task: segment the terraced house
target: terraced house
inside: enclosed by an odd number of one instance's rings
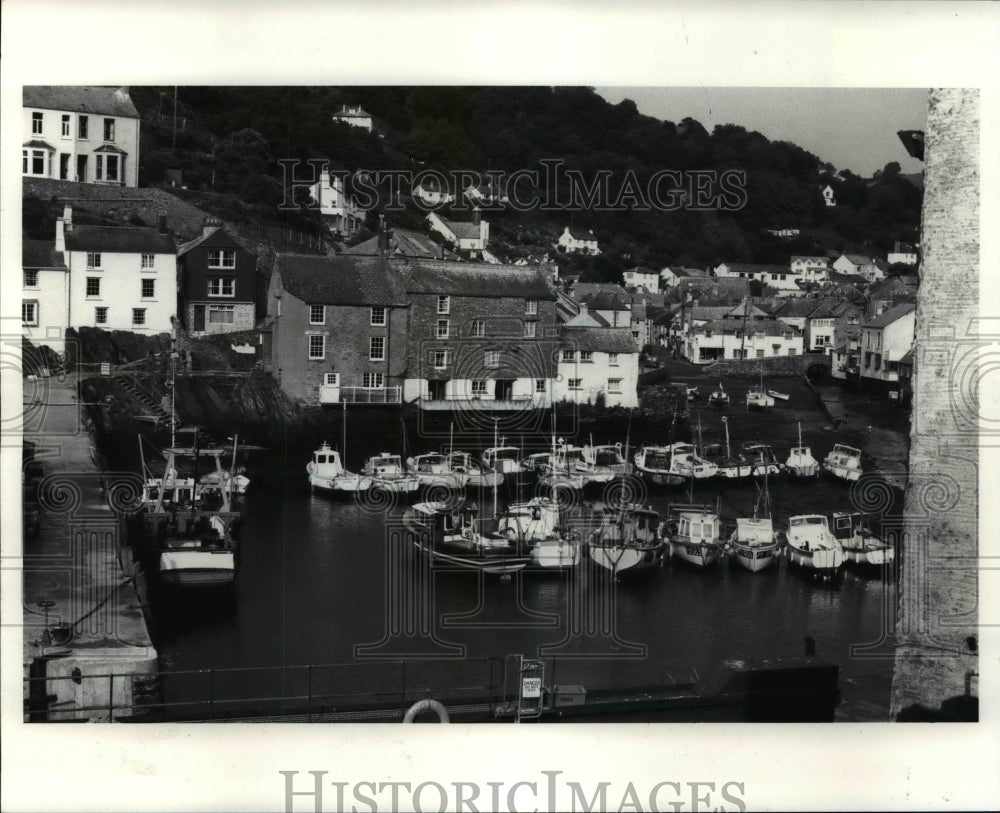
[[[22,175],[88,183],[137,187],[139,162],[139,115],[125,87],[53,86],[27,86],[23,91]]]

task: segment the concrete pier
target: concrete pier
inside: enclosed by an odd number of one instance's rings
[[[136,587],[130,551],[123,546],[121,517],[136,496],[141,482],[137,474],[115,476],[119,486],[108,491],[109,478],[97,467],[86,426],[86,414],[78,399],[75,375],[63,379],[49,378],[25,383],[25,439],[37,443],[36,456],[45,474],[39,485],[40,530],[36,538],[23,540],[23,657],[24,683],[25,720],[111,719],[129,713],[145,679],[157,671],[158,663]]]

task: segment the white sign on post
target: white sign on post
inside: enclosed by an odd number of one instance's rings
[[[522,679],[522,698],[536,698],[540,697],[541,691],[541,677],[526,677]]]

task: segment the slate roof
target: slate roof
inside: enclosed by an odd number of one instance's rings
[[[630,309],[628,297],[609,291],[603,291],[590,296],[581,297],[579,301],[586,303],[590,309],[594,310],[615,311],[629,311]]]
[[[433,259],[443,259],[456,256],[428,237],[419,232],[396,228],[391,231],[389,241],[389,255],[398,255],[406,257]],[[380,251],[377,236],[344,250],[341,254],[357,256],[380,256]]]
[[[275,258],[274,273],[280,274],[283,289],[307,304],[402,306],[408,304],[403,280],[387,259],[283,253],[278,253]]]
[[[906,365],[913,366],[913,350],[911,349],[899,359],[898,364],[902,365]]]
[[[199,246],[220,231],[245,250],[253,254],[255,254],[237,238],[228,233],[223,226],[216,226],[209,231],[190,241],[182,244],[178,248],[177,254],[179,258],[191,250]]]
[[[738,318],[742,319],[745,315],[749,318],[767,318],[769,314],[752,303],[748,309],[745,305],[746,304],[742,303],[727,310],[725,316]]]
[[[32,139],[22,145],[24,148],[37,149],[45,149],[49,151],[56,151],[56,148],[49,144],[45,141],[40,139]]]
[[[790,267],[786,266],[770,264],[730,263],[723,263],[731,273],[766,273],[787,274],[791,273]]]
[[[75,225],[72,229],[65,234],[66,249],[70,251],[89,251],[109,253],[153,253],[176,254],[177,250],[173,235],[169,233],[161,233],[157,228],[130,226],[97,226]]]
[[[797,329],[779,320],[766,319],[768,320],[759,320],[747,325],[747,333],[760,332],[768,336],[782,336],[786,334],[801,335]],[[705,333],[710,330],[721,333],[732,333],[743,330],[742,322],[731,319],[716,319],[694,327],[693,332]]]
[[[915,310],[915,304],[911,303],[904,303],[891,308],[878,317],[864,324],[865,328],[881,328],[891,324],[907,314]]]
[[[23,91],[23,107],[44,109],[63,110],[89,114],[134,118],[138,119],[139,115],[125,87],[72,86],[24,86]]]
[[[569,327],[598,327],[607,328],[611,324],[603,317],[599,313],[587,311],[580,311],[565,321],[565,325]]]
[[[564,325],[560,340],[560,348],[564,349],[597,352],[624,353],[637,353],[639,349],[638,345],[629,328],[588,327],[572,327]]]
[[[591,230],[586,230],[576,227],[567,227],[570,236],[577,240],[584,241],[590,241],[597,242],[597,238]]]
[[[571,293],[577,301],[582,301],[586,298],[591,297],[597,294],[607,292],[625,298],[629,297],[628,292],[621,286],[615,283],[602,283],[576,282],[572,287]]]
[[[497,298],[512,297],[543,300],[556,300],[556,290],[550,283],[551,269],[544,266],[520,266],[477,263],[457,263],[442,261],[414,259],[393,259],[391,264],[405,276],[405,289],[408,293],[444,295],[484,298]]]
[[[782,305],[774,311],[779,317],[802,318],[810,316],[817,309],[817,304],[815,300],[796,298],[791,299],[786,299]]]
[[[790,257],[790,262],[801,261],[817,261],[821,262],[825,268],[828,264],[828,259],[826,256],[812,255],[794,255]]]
[[[61,252],[56,252],[54,241],[23,239],[22,244],[22,267],[26,269],[54,268],[65,269],[66,266]]]
[[[452,231],[458,239],[473,240],[479,240],[481,237],[481,229],[479,225],[468,221],[454,221],[443,218],[440,218],[444,225]]]
[[[823,302],[815,310],[808,314],[808,318],[812,319],[827,318],[834,318],[836,315],[834,306],[829,303]]]

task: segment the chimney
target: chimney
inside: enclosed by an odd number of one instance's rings
[[[61,253],[65,252],[65,233],[72,231],[72,208],[66,205],[62,218],[57,218],[55,225],[55,250]]]
[[[478,226],[481,222],[481,212],[479,208],[475,207],[473,211],[472,220],[473,224]]]
[[[378,236],[377,243],[380,256],[385,256],[388,252],[388,236],[386,228],[385,218],[384,214],[379,214],[378,231]]]
[[[160,234],[167,234],[167,219],[166,212],[160,211],[158,217],[158,230]]]
[[[72,206],[65,206],[64,209],[63,218],[65,225],[65,231],[72,231]]]
[[[206,236],[217,227],[221,226],[221,222],[216,218],[211,216],[204,217],[203,226],[203,236]]]

